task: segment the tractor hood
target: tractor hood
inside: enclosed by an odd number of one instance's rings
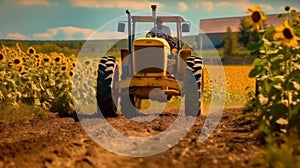
[[[164,47],[164,49],[169,50],[170,50],[170,47],[167,41],[161,38],[153,37],[149,37],[151,38],[141,38],[134,40],[133,46],[134,44],[134,46],[149,47]]]

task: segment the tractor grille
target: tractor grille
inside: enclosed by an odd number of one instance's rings
[[[165,63],[163,62],[165,61],[164,54],[164,50],[163,46],[135,46],[134,49],[134,56],[133,60],[134,60],[135,73],[139,72],[148,73],[160,73],[163,71]]]

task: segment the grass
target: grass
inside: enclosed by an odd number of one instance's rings
[[[0,122],[7,123],[7,124],[24,120],[29,120],[35,118],[40,118],[38,119],[46,118],[46,110],[40,107],[33,107],[33,106],[21,103],[12,105],[7,103],[1,103],[0,106]]]
[[[264,161],[262,162],[266,167],[283,168],[289,168],[300,167],[300,141],[298,137],[297,136],[296,132],[292,132],[288,135],[280,135],[280,134],[275,137],[273,135],[269,135],[265,137],[267,144],[266,143],[265,156]]]

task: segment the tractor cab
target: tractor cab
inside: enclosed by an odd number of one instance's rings
[[[128,21],[120,21],[118,24],[118,32],[124,32],[127,23],[128,35],[128,49],[123,49],[121,52],[121,57],[123,61],[126,56],[130,56],[129,61],[132,66],[126,67],[122,67],[126,69],[129,76],[134,75],[145,75],[145,73],[153,72],[155,73],[149,73],[156,76],[164,76],[168,75],[172,76],[181,75],[180,72],[178,74],[177,72],[179,68],[178,62],[178,55],[182,50],[183,43],[182,40],[182,32],[190,32],[190,22],[185,20],[182,16],[156,16],[156,5],[152,5],[152,16],[132,16],[128,9],[126,12],[128,17]],[[172,26],[171,27],[174,37],[167,35],[160,31],[158,31],[156,21],[158,20],[162,21],[164,25]],[[149,27],[143,29],[142,33],[144,33],[142,37],[138,36],[141,30],[137,31],[137,26],[141,26],[149,25]],[[186,52],[182,52],[181,55],[185,58],[191,55],[190,50]],[[153,68],[141,69],[142,67],[154,65],[159,68]],[[144,72],[142,74],[136,72]]]
[[[170,39],[175,44],[173,44],[176,48],[179,51],[182,47],[182,32],[190,32],[190,22],[185,20],[182,16],[156,16],[158,17],[150,16],[133,16],[128,12],[128,22],[127,20],[128,28],[128,36],[130,46],[136,39],[136,28],[138,24],[142,24],[153,23],[151,27],[149,27],[149,30],[145,35],[144,37],[153,37],[151,38],[157,37],[163,39],[167,41]],[[165,34],[159,31],[156,31],[156,25],[155,21],[158,19],[161,20],[164,24],[168,24],[173,26],[171,27],[176,29],[171,31],[175,32],[174,33],[174,38],[173,36],[169,37]],[[120,32],[124,32],[125,30],[126,22],[122,21],[118,23],[118,31]],[[150,31],[153,27],[154,31],[151,31]]]

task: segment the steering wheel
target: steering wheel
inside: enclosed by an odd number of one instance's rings
[[[168,40],[167,41],[173,45],[174,48],[176,46],[176,42],[174,38],[172,36],[168,36]]]
[[[167,40],[168,38],[168,36],[166,34],[159,30],[153,30],[149,32],[146,34],[146,38],[147,37],[151,36],[149,37],[155,37],[156,34],[158,38],[161,38]]]

